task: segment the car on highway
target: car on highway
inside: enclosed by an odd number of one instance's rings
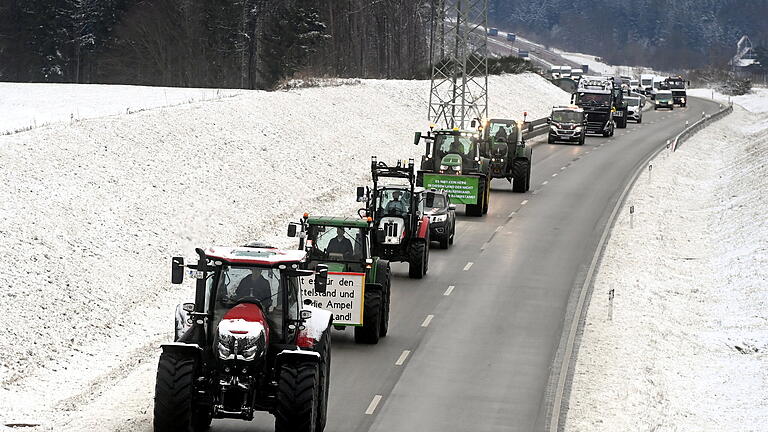
[[[643,116],[642,107],[643,103],[640,97],[629,96],[624,98],[628,105],[627,118],[638,123],[642,123],[642,114]]]
[[[437,241],[442,249],[446,249],[454,243],[456,217],[455,215],[456,205],[451,203],[449,194],[443,190],[430,189],[423,192],[424,199],[422,200],[423,208],[423,214],[429,218],[430,235],[431,241]]]
[[[655,103],[654,110],[657,110],[661,108],[666,108],[673,111],[674,107],[673,96],[672,91],[668,90],[657,90],[655,97]]]
[[[587,116],[582,108],[575,106],[561,106],[554,107],[550,116],[547,120],[550,128],[548,139],[548,143],[553,144],[559,141],[575,142],[580,145],[584,144],[586,138],[587,128]]]

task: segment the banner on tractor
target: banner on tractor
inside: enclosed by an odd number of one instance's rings
[[[455,175],[447,175],[423,173],[423,184],[424,188],[428,189],[432,188],[445,190],[450,196],[451,203],[458,204],[477,204],[478,200],[478,189],[479,177],[475,177]]]
[[[328,282],[325,294],[321,294],[314,291],[314,278],[310,276],[300,278],[302,295],[304,299],[310,299],[312,306],[330,311],[333,315],[333,325],[358,326],[363,325],[363,312],[365,277],[365,273],[333,272],[328,272]]]

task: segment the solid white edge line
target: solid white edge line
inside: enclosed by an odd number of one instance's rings
[[[582,285],[573,320],[570,324],[568,338],[566,342],[565,351],[561,364],[553,401],[552,415],[549,426],[549,432],[558,432],[560,423],[560,414],[568,372],[570,368],[570,359],[573,353],[576,335],[582,316],[588,288],[592,282],[593,276],[605,245],[613,228],[616,216],[625,202],[626,197],[645,169],[649,162],[655,159],[667,147],[665,142],[653,154],[640,164],[633,177],[622,192],[612,212],[604,229],[589,267],[585,280]]]
[[[430,314],[431,315],[427,315],[425,319],[421,325],[421,327],[428,327],[428,326],[433,318],[434,318],[434,315]]]
[[[366,415],[371,415],[373,414],[382,398],[382,395],[375,395],[365,412]]]
[[[405,361],[409,355],[411,351],[409,350],[404,350],[398,359],[395,363],[395,365],[399,366],[403,365]]]
[[[468,262],[463,269],[463,271],[467,271],[472,267],[473,263],[474,262]]]
[[[443,295],[445,296],[449,296],[455,288],[455,287],[456,286],[452,285],[447,288]]]

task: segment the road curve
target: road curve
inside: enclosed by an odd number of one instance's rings
[[[490,210],[486,218],[460,218],[455,246],[446,251],[432,249],[429,273],[421,282],[407,279],[407,265],[393,264],[394,278],[389,335],[376,346],[354,345],[351,331],[334,333],[328,432],[454,431],[544,431],[547,425],[557,362],[564,326],[571,321],[572,307],[610,213],[631,174],[653,151],[682,130],[685,123],[717,110],[718,104],[692,97],[687,108],[645,113],[644,123],[617,130],[614,138],[589,137],[584,146],[539,144],[534,150],[531,193],[514,194],[505,180],[494,180]],[[260,412],[254,421],[215,420],[213,431],[273,431],[273,416]]]

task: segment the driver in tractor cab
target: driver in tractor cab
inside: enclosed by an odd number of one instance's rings
[[[272,304],[272,295],[270,283],[263,275],[262,270],[253,268],[255,269],[251,269],[251,274],[242,279],[238,285],[234,295],[238,298],[244,298],[251,297],[256,299],[260,302],[264,309],[264,312],[268,312],[271,308]]]
[[[353,247],[351,241],[345,237],[345,229],[342,227],[336,227],[337,234],[338,235],[330,240],[326,249],[326,253],[331,254],[341,254],[345,259],[349,259],[353,254]]]
[[[400,200],[402,193],[401,191],[394,191],[392,194],[393,199],[388,203],[385,210],[386,214],[401,216],[407,213],[406,207],[403,201]]]
[[[455,135],[454,137],[453,135],[453,140],[450,144],[449,152],[447,153],[454,153],[458,154],[462,156],[464,155],[464,146],[461,142],[459,136]]]
[[[494,137],[495,141],[506,141],[507,139],[507,135],[506,130],[504,126],[500,126]]]

